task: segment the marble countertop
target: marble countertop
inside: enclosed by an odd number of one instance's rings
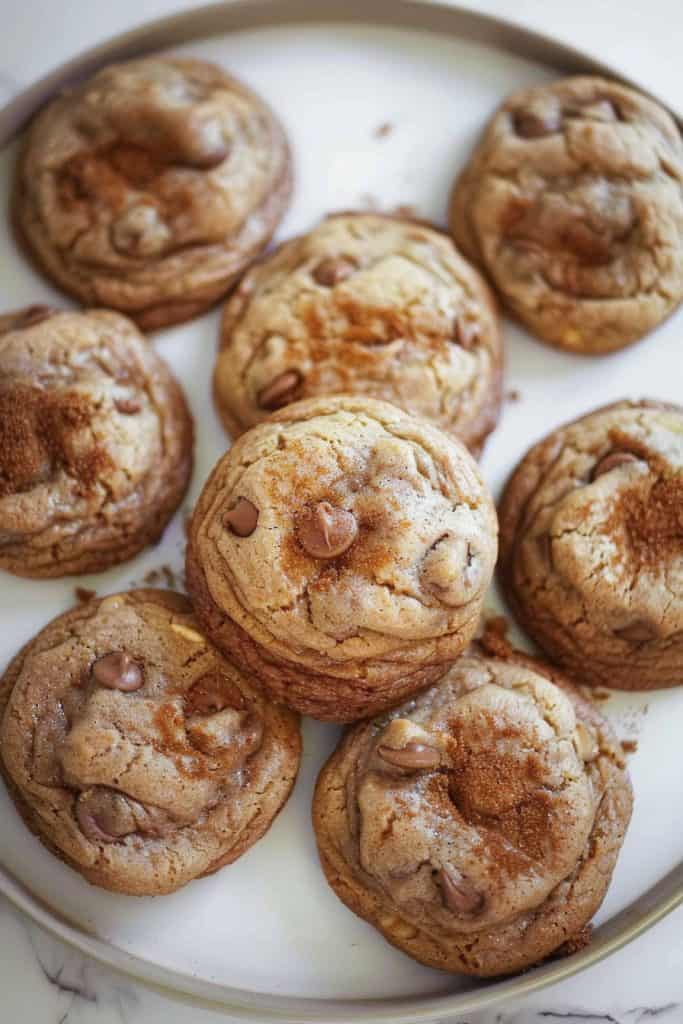
[[[46,935],[0,898],[0,1024],[158,1024],[218,1024],[227,1020],[226,1016],[173,1001],[102,967]],[[467,1018],[467,1024],[542,1024],[546,1022],[628,1024],[655,1021],[659,1024],[683,1024],[683,907],[621,952],[576,977],[518,1003]],[[680,46],[683,30],[682,0],[576,0],[551,3],[546,0],[461,0],[462,5],[488,11],[552,34],[614,64],[661,95],[674,97],[673,104],[683,109],[683,69]],[[4,15],[0,43],[0,104],[15,91],[86,47],[153,17],[200,5],[200,0],[120,0],[109,4],[70,0],[47,4],[39,0],[0,0],[0,10]]]

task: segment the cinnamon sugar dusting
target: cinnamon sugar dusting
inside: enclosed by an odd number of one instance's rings
[[[551,795],[539,787],[543,771],[535,751],[520,759],[498,751],[496,740],[517,740],[521,734],[514,724],[500,725],[491,719],[487,725],[491,740],[482,751],[471,749],[459,733],[459,722],[451,723],[453,738],[448,745],[454,769],[449,774],[448,795],[466,821],[477,828],[492,857],[504,864],[506,872],[511,875],[528,869],[528,860],[544,860],[552,839],[552,818]]]
[[[615,532],[624,529],[633,558],[644,567],[653,568],[665,561],[683,554],[683,473],[672,472],[668,460],[638,439],[623,431],[615,429],[610,432],[610,441],[615,451],[631,454],[649,465],[650,473],[648,480],[640,479],[637,485],[619,495],[607,527]],[[646,489],[653,476],[655,481]]]
[[[330,358],[340,347],[344,346],[344,366],[355,372],[349,379],[374,367],[377,358],[373,349],[400,340],[426,347],[442,354],[448,351],[450,324],[447,318],[437,311],[421,311],[415,308],[399,308],[394,305],[371,305],[346,292],[337,291],[323,305],[318,298],[305,296],[300,301],[297,313],[305,327],[311,350],[312,372],[317,379],[316,368],[318,364]]]
[[[104,450],[92,445],[82,451],[75,442],[79,433],[89,427],[93,412],[90,402],[82,394],[57,393],[22,384],[0,391],[0,496],[23,492],[48,479],[59,467],[76,479],[83,490],[90,489],[110,466],[110,458]]]
[[[119,142],[102,152],[102,158],[108,161],[115,170],[137,189],[144,188],[149,185],[167,168],[169,161],[163,158],[162,154],[153,152],[148,148],[144,148],[131,144],[123,144]]]
[[[209,765],[204,757],[192,746],[187,741],[184,724],[184,714],[174,703],[166,702],[160,705],[154,715],[154,722],[161,736],[162,745],[159,752],[171,758],[179,772],[183,773],[192,778],[209,776]]]
[[[153,184],[167,166],[167,162],[160,156],[140,147],[118,143],[89,154],[77,154],[64,164],[58,178],[59,195],[63,205],[69,206],[95,196],[115,209],[123,208],[131,189],[143,190]]]
[[[639,565],[654,568],[664,561],[683,555],[683,475],[660,477],[653,485],[647,495],[643,495],[642,491],[628,490],[619,497],[615,514],[624,524],[630,548]]]

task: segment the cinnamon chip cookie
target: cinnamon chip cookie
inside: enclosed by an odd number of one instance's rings
[[[520,623],[554,660],[588,684],[631,690],[673,686],[683,684],[683,408],[651,401],[622,402],[602,408],[556,430],[527,453],[511,476],[500,504],[501,544],[501,578],[505,593]]]
[[[0,766],[23,819],[47,847],[96,886],[135,895],[156,895],[170,892],[237,859],[265,833],[290,794],[299,766],[300,744],[297,716],[262,700],[249,678],[230,665],[203,636],[185,597],[168,591],[140,590],[88,602],[55,619],[17,655],[0,682]]]
[[[319,719],[348,722],[394,704],[433,681],[466,646],[474,632],[496,558],[496,517],[489,494],[467,449],[427,423],[388,404],[363,397],[338,396],[297,402],[243,435],[216,466],[196,506],[190,529],[187,560],[188,587],[198,615],[214,642],[258,678],[273,698]]]
[[[59,312],[40,305],[0,317],[0,567],[20,576],[46,577],[98,571],[126,560],[159,538],[185,494],[192,469],[193,431],[192,420],[179,384],[130,320],[118,314],[97,310],[80,313]]]
[[[450,210],[451,229],[462,251],[485,268],[510,310],[541,339],[571,351],[594,354],[615,350],[639,339],[669,315],[683,298],[683,139],[671,116],[653,101],[624,86],[599,78],[579,76],[513,93],[494,116],[455,187]]]
[[[446,235],[419,222],[373,213],[331,215],[309,234],[289,241],[247,273],[225,307],[214,381],[216,404],[227,430],[235,436],[269,416],[269,412],[300,398],[342,393],[360,394],[387,400],[455,434],[476,454],[497,421],[501,398],[502,342],[493,298],[482,278],[460,255]]]
[[[199,60],[155,57],[105,67],[92,78],[51,102],[32,123],[16,172],[14,218],[20,234],[39,266],[62,288],[88,305],[104,305],[127,313],[145,330],[193,318],[223,296],[250,260],[265,246],[286,209],[291,189],[291,163],[284,131],[265,104],[251,91],[217,67]]]
[[[381,931],[387,940],[421,963],[448,971],[483,976],[511,973],[535,964],[578,934],[602,903],[630,818],[633,794],[618,745],[602,715],[553,670],[529,658],[497,659],[474,649],[459,659],[436,685],[402,707],[350,730],[319,775],[313,805],[313,818],[323,870],[334,891],[349,908]]]

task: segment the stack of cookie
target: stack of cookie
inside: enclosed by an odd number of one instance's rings
[[[514,94],[496,113],[452,194],[449,234],[412,218],[372,213],[339,213],[259,259],[287,206],[293,180],[287,137],[259,97],[216,67],[193,60],[151,58],[109,67],[51,103],[31,124],[17,168],[13,219],[26,250],[51,279],[87,307],[76,313],[39,306],[0,317],[0,567],[35,578],[106,570],[158,540],[185,495],[192,469],[193,423],[181,386],[141,332],[196,317],[227,293],[213,382],[216,407],[234,442],[207,479],[188,529],[186,595],[141,589],[87,601],[52,622],[14,658],[0,683],[0,767],[21,815],[46,846],[96,885],[135,895],[167,893],[236,859],[264,834],[291,792],[300,760],[299,714],[353,725],[320,773],[312,810],[323,870],[340,898],[409,955],[436,968],[485,976],[514,972],[578,945],[603,898],[630,818],[632,795],[623,757],[609,725],[576,684],[640,688],[676,685],[683,647],[683,410],[654,401],[620,402],[561,428],[531,449],[514,471],[501,501],[501,580],[514,614],[550,660],[530,659],[478,628],[499,551],[495,506],[475,460],[498,421],[504,350],[494,294],[541,339],[579,353],[600,353],[634,342],[669,314],[683,298],[683,141],[668,113],[630,89],[597,78],[572,79]]]

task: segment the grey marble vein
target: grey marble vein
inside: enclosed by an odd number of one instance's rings
[[[188,1003],[171,1000],[132,982],[72,950],[45,933],[0,899],[0,968],[7,965],[4,996],[0,1001],[0,1024],[237,1024],[234,1018],[212,1011],[190,1007]],[[587,982],[584,1005],[554,1002],[552,990],[534,997],[535,1006],[510,1006],[455,1018],[444,1018],[438,1024],[599,1024],[683,1024],[683,1000],[656,1001],[650,1005],[620,1006],[591,1006],[590,986]],[[8,993],[7,982],[17,977]]]

